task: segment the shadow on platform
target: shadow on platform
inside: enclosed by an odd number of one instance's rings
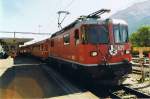
[[[48,98],[53,97],[60,96],[68,94],[62,88],[61,89],[53,79],[47,76],[45,72],[41,69],[41,63],[40,61],[33,58],[17,57],[15,60],[15,65],[17,65],[12,67],[12,68],[7,69],[5,73],[0,77],[0,99],[13,99],[20,98],[18,99],[25,98],[35,98],[33,99],[42,98]],[[68,93],[71,94],[73,93]],[[78,93],[77,91],[76,93]],[[35,64],[37,65],[34,65]]]

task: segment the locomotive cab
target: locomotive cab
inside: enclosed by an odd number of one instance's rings
[[[91,66],[91,68],[96,68],[90,70],[88,67],[88,71],[92,71],[91,72],[95,78],[99,78],[106,80],[106,82],[110,82],[106,79],[120,79],[120,77],[122,77],[131,72],[131,62],[130,64],[131,59],[130,48],[130,44],[128,38],[128,26],[126,22],[122,20],[110,19],[109,19],[102,21],[98,22],[95,24],[84,24],[82,27],[82,37],[84,49],[84,56],[85,60],[79,61]],[[80,55],[83,55],[81,52]],[[103,76],[104,74],[105,76],[105,77]]]
[[[128,39],[128,26],[126,22],[122,20],[110,19],[107,20],[96,24],[84,24],[82,27],[82,41],[84,46],[88,46],[87,49],[90,50],[94,50],[91,52],[91,56],[95,56],[95,57],[102,56],[106,58],[106,59],[108,60],[104,60],[110,63],[116,63],[122,60],[115,60],[111,59],[119,56],[123,56],[122,59],[129,61],[131,61],[130,50],[131,50],[130,47],[131,47]],[[95,54],[92,55],[92,52],[96,54],[94,55]],[[112,57],[108,59],[107,59],[109,57]],[[98,60],[99,62],[102,60]],[[99,54],[101,55],[98,55]],[[95,61],[96,63],[96,60]]]

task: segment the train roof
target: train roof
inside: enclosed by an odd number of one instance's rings
[[[86,19],[83,18],[79,18],[73,22],[72,23],[65,27],[61,30],[53,34],[52,34],[51,38],[52,38],[58,35],[63,33],[63,32],[68,30],[76,26],[76,25],[87,24],[100,24],[104,23],[104,20],[102,20],[95,18],[84,18]]]
[[[32,46],[36,46],[44,43],[48,41],[50,39],[48,38],[43,40],[30,44],[21,46],[21,48],[29,47]]]
[[[107,13],[111,11],[108,9],[102,9],[100,10],[99,10],[90,14],[86,16],[81,16],[76,20],[70,24],[59,31],[51,35],[51,39],[52,38],[58,35],[63,33],[63,32],[68,30],[76,26],[77,25],[81,26],[83,24],[103,24],[109,20],[110,19],[103,20],[101,19],[101,15],[107,12]],[[117,19],[113,19],[112,22],[115,24],[126,24],[127,26],[127,23],[125,21]]]
[[[56,35],[60,34],[65,31],[68,30],[73,27],[78,23],[78,20],[76,20],[70,24],[59,31],[53,34],[52,34],[51,38],[56,36]]]
[[[108,19],[110,18],[103,20],[99,18],[80,18],[76,20],[69,25],[65,27],[61,30],[53,34],[52,34],[51,38],[52,38],[58,35],[63,33],[63,32],[68,30],[76,26],[76,25],[87,24],[103,24],[108,20],[112,20],[112,23],[115,24],[121,24],[128,25],[127,22],[121,19]]]
[[[67,30],[72,28],[73,27],[77,24],[81,23],[82,24],[88,24],[92,22],[94,22],[98,23],[99,22],[98,19],[100,19],[102,14],[106,13],[107,11],[107,13],[110,12],[110,9],[103,9],[99,10],[90,14],[86,16],[80,16],[79,18],[69,25],[65,27],[61,30],[55,33],[51,36],[51,38],[55,37],[55,36],[60,34]]]

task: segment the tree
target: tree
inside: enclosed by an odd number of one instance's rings
[[[133,46],[140,47],[138,46],[143,47],[150,47],[150,26],[144,26],[140,28],[137,30],[137,32],[132,33],[130,37],[130,41],[132,42]]]

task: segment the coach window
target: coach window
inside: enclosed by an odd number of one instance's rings
[[[43,48],[43,45],[39,45],[39,48],[42,52]]]
[[[75,30],[74,38],[75,40],[75,45],[79,44],[79,30],[77,30],[79,29]]]
[[[45,47],[45,51],[48,51],[48,44],[46,44]]]
[[[70,43],[70,35],[69,34],[65,34],[63,38],[64,40],[64,45],[69,45]]]

